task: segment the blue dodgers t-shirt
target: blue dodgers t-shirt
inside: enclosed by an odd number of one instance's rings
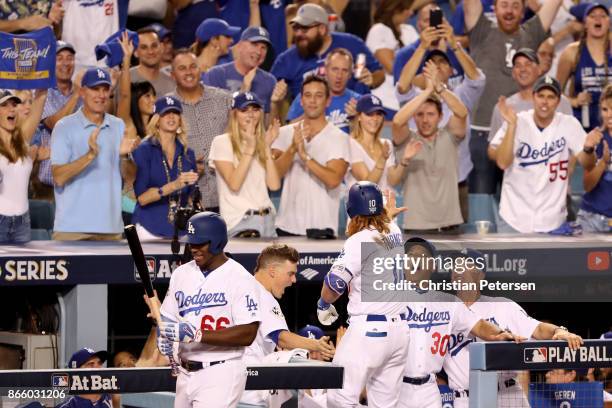
[[[410,59],[420,44],[420,40],[418,40],[407,46],[402,48],[397,52],[393,67],[394,84],[396,84],[400,77],[402,69]],[[449,85],[451,89],[456,88],[463,80],[464,72],[454,52],[449,47],[446,52],[451,64],[453,71],[449,80]],[[424,66],[425,57],[424,57],[417,71],[417,75],[421,73]],[[425,56],[428,56],[426,52]]]
[[[330,105],[327,107],[325,112],[327,121],[331,123],[346,133],[350,133],[350,123],[349,118],[344,109],[346,103],[348,102],[353,98],[357,100],[361,95],[347,88],[342,95],[334,96],[332,97]],[[304,112],[301,103],[301,94],[298,94],[290,106],[287,116],[287,121],[291,121],[301,116]]]
[[[228,90],[232,92],[240,91],[243,82],[244,76],[237,71],[234,63],[226,63],[228,64],[218,65],[212,68],[208,71],[202,74],[202,82],[206,85],[212,86]],[[252,83],[250,91],[256,95],[264,104],[264,112],[270,112],[270,101],[273,90],[276,84],[276,80],[273,75],[258,68]]]
[[[366,66],[371,73],[382,69],[381,65],[374,57],[365,44],[363,40],[352,34],[332,32],[331,35],[332,41],[330,47],[321,55],[316,55],[308,59],[304,59],[300,57],[295,46],[293,46],[278,56],[275,61],[271,69],[271,73],[279,80],[284,79],[287,83],[292,96],[298,95],[305,75],[309,74],[317,70],[321,60],[325,58],[329,52],[337,48],[345,48],[350,51],[355,61],[359,53],[366,54]],[[352,78],[347,85],[349,89],[362,91],[358,88],[359,82]]]
[[[278,55],[287,49],[287,36],[285,18],[285,7],[292,1],[282,0],[270,0],[268,4],[263,4],[260,1],[260,14],[263,27],[267,29],[269,33],[275,55]],[[241,0],[220,0],[219,3],[221,7],[220,13],[222,19],[232,26],[239,26],[243,30],[248,27],[250,14],[249,9],[248,2]]]

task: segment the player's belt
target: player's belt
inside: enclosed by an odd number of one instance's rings
[[[245,214],[248,215],[254,215],[263,216],[267,215],[271,213],[271,208],[262,208],[264,209],[252,210],[254,209],[248,210],[247,210]]]
[[[187,360],[181,360],[181,366],[186,370],[189,372],[193,372],[198,371],[205,368],[224,363],[227,361],[225,360],[216,361],[210,362],[203,362]]]
[[[464,398],[462,397],[468,398],[469,396],[469,390],[455,390],[454,393],[455,398]]]
[[[406,320],[406,316],[403,312],[402,314],[394,316],[390,316],[374,314],[369,314],[365,317],[367,322],[380,321],[393,321],[391,322],[397,321],[398,317],[402,320]]]
[[[422,385],[428,383],[430,380],[430,375],[428,375],[424,377],[410,377],[404,376],[403,378],[403,382],[406,383],[414,385]]]
[[[469,397],[469,390],[455,390],[454,393],[455,398]],[[504,380],[503,385],[507,388],[511,387],[517,384],[515,379],[510,379],[505,381]]]

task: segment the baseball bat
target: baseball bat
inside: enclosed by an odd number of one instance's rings
[[[159,325],[161,321],[161,316],[158,304],[159,300],[155,299],[156,297],[150,277],[149,272],[139,238],[136,229],[134,225],[127,225],[124,229],[125,234],[130,250],[134,262],[147,296],[151,301],[149,302],[151,310],[151,315]],[[178,366],[171,355],[169,357],[170,363],[174,374],[178,373]]]

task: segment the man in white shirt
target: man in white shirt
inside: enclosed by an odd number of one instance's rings
[[[286,288],[291,286],[296,282],[297,264],[299,260],[299,254],[296,249],[286,245],[272,245],[265,248],[257,258],[255,272],[260,301],[261,321],[255,341],[246,349],[243,359],[246,364],[262,364],[266,356],[274,352],[277,346],[284,349],[300,348],[318,352],[327,360],[333,358],[335,348],[326,335],[318,339],[309,338],[290,332],[277,299],[281,298]],[[266,407],[270,395],[268,390],[260,391],[245,391],[240,400],[241,404]]]
[[[279,211],[275,220],[278,236],[297,235],[306,235],[307,229],[331,229],[336,235],[339,218],[339,207],[341,190],[340,185],[348,168],[349,156],[348,136],[325,119],[325,109],[330,101],[330,91],[326,80],[313,74],[304,80],[301,91],[301,100],[304,111],[304,119],[297,123],[282,127],[278,139],[272,144],[272,152],[275,159],[279,175],[284,178],[284,183]]]
[[[489,154],[496,158],[496,165],[504,171],[500,207],[500,221],[498,232],[508,233],[517,232],[525,233],[540,232],[549,232],[561,226],[567,217],[566,198],[569,179],[569,161],[573,155],[586,170],[592,169],[596,161],[595,148],[603,137],[600,129],[594,129],[586,136],[580,122],[571,116],[556,111],[560,103],[561,87],[557,80],[549,76],[544,76],[537,80],[533,88],[534,109],[518,113],[508,106],[504,97],[500,97],[498,107],[505,122],[490,143]]]

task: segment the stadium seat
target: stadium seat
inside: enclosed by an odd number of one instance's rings
[[[390,124],[384,124],[382,128],[381,135],[380,134],[381,139],[385,139],[392,140],[392,125]]]
[[[49,240],[51,239],[51,235],[49,230],[46,229],[34,228],[32,229],[31,230],[31,239],[34,240]]]
[[[346,212],[346,200],[344,196],[340,198],[339,212],[338,237],[342,238],[347,236],[345,233],[348,220],[348,216]],[[345,188],[345,184],[341,184],[341,188]]]
[[[29,207],[31,223],[31,229],[37,229],[52,230],[54,222],[54,215],[55,207],[54,203],[42,200],[38,200],[31,199],[29,202]]]

